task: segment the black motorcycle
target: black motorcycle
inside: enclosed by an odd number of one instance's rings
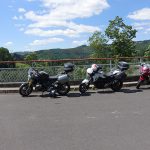
[[[90,84],[93,84],[97,89],[101,89],[110,87],[113,91],[118,91],[122,88],[123,84],[124,81],[127,75],[126,75],[125,71],[129,68],[129,64],[125,62],[119,62],[118,65],[117,69],[112,70],[112,71],[107,74],[104,73],[101,66],[97,66],[96,69],[91,68],[93,67],[87,69],[87,79],[84,79],[80,85],[79,88],[80,93],[82,93],[82,94],[86,92],[89,88]],[[95,63],[94,65],[96,65]]]
[[[19,91],[20,95],[25,96],[27,96],[31,94],[33,90],[34,87],[35,89],[35,91],[49,92],[50,96],[51,96],[55,97],[57,92],[60,95],[66,95],[70,90],[69,77],[68,73],[73,71],[74,69],[74,65],[71,63],[67,63],[65,64],[64,65],[64,72],[58,75],[54,76],[49,76],[49,74],[43,71],[39,71],[33,68],[30,68],[28,71],[28,81],[20,86]]]

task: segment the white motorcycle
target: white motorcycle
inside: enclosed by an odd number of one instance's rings
[[[97,89],[101,89],[110,87],[113,91],[118,91],[122,88],[123,84],[124,81],[127,75],[126,75],[125,71],[129,68],[129,64],[125,62],[119,62],[118,64],[118,68],[109,72],[108,74],[105,74],[102,69],[102,67],[95,64],[92,65],[90,69],[89,67],[87,70],[87,78],[83,80],[81,84],[79,86],[79,90],[81,94],[85,93],[89,88],[90,84],[93,84]]]

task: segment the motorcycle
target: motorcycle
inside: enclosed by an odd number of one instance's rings
[[[64,65],[64,72],[61,73],[61,74],[54,76],[49,76],[49,74],[43,71],[39,71],[33,68],[30,68],[28,71],[28,81],[20,86],[19,91],[20,95],[25,96],[27,96],[31,94],[33,90],[34,87],[35,89],[35,91],[40,91],[44,92],[47,91],[51,97],[55,97],[57,92],[60,95],[65,95],[70,91],[70,87],[69,80],[70,77],[68,73],[72,72],[74,69],[74,65],[71,63],[67,63],[65,64]]]
[[[92,65],[90,69],[89,67],[87,70],[87,79],[84,79],[80,85],[79,86],[79,90],[81,94],[85,93],[89,88],[90,84],[93,84],[97,89],[101,89],[109,87],[114,91],[118,91],[122,88],[123,84],[124,81],[127,75],[126,75],[125,71],[129,68],[129,64],[127,62],[123,62],[123,61],[118,63],[118,68],[111,71],[107,74],[106,74],[103,72],[102,67],[95,64]]]
[[[148,85],[149,83],[150,69],[150,65],[148,64],[143,63],[142,65],[141,63],[140,70],[140,76],[136,86],[137,89],[139,89],[142,83],[144,83],[146,81]]]

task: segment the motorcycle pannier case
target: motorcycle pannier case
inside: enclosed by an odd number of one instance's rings
[[[69,80],[69,78],[67,74],[62,75],[58,76],[58,82],[62,84],[68,82]]]
[[[65,63],[64,66],[64,71],[68,73],[68,72],[72,72],[74,69],[74,65],[71,63]]]
[[[118,63],[118,68],[123,71],[123,70],[127,70],[129,68],[129,64],[126,62],[122,61]]]

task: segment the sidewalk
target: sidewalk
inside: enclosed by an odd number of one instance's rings
[[[20,85],[20,83],[16,83],[16,86],[14,87],[11,86],[9,82],[8,86],[7,87],[5,82],[5,86],[3,85],[0,86],[0,93],[18,93],[19,87],[18,85]],[[124,82],[123,87],[127,87],[136,86],[137,82],[136,81],[134,82]],[[72,85],[71,87],[71,91],[78,91],[79,87],[79,85]],[[94,86],[90,86],[91,89],[94,89]]]

